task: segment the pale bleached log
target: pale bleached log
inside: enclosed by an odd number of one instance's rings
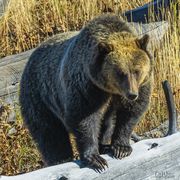
[[[167,179],[180,180],[180,133],[177,133],[163,138],[143,140],[137,143],[133,144],[133,151],[131,155],[121,160],[114,159],[107,155],[102,156],[108,161],[109,167],[107,170],[100,174],[91,169],[87,168],[88,167],[82,168],[79,167],[80,161],[66,163],[42,169],[32,172],[21,175],[9,177],[2,176],[0,179],[3,180],[58,180],[62,179],[75,180],[96,180],[94,179],[103,180],[108,180],[112,179],[119,180],[146,180]],[[158,144],[153,148],[151,148],[154,143]]]

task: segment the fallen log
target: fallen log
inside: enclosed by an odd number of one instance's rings
[[[66,179],[71,180],[90,180],[95,179],[102,180],[107,179],[134,180],[165,179],[172,179],[176,180],[180,179],[180,133],[176,133],[176,134],[162,138],[154,139],[143,140],[132,145],[133,151],[131,155],[121,160],[114,159],[107,155],[102,156],[108,161],[109,167],[107,170],[101,173],[98,173],[93,170],[86,167],[80,168],[81,164],[80,161],[76,161],[62,164],[42,169],[28,173],[20,175],[8,177],[6,176],[1,176],[0,180],[33,180],[47,180],[51,179],[64,180]]]
[[[16,55],[9,56],[4,58],[0,60],[0,98],[4,100],[9,99],[13,99],[11,100],[16,101],[18,98],[17,94],[18,90],[19,84],[20,79],[26,63],[28,59],[33,51],[34,50],[32,50]]]

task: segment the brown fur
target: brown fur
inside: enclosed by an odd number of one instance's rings
[[[121,18],[113,15],[103,15],[91,21],[76,35],[68,38],[64,35],[55,37],[42,44],[31,56],[22,76],[21,84],[20,97],[21,108],[23,117],[47,164],[52,165],[72,159],[72,150],[69,138],[69,132],[75,136],[81,160],[86,164],[96,169],[100,170],[104,169],[107,163],[100,155],[103,149],[103,145],[109,145],[111,154],[117,158],[121,158],[130,154],[132,150],[129,141],[133,128],[147,109],[149,102],[151,91],[152,62],[146,48],[147,46],[149,37],[146,35],[140,39],[134,34],[129,25],[124,22]]]

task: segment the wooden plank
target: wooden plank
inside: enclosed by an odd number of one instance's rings
[[[0,59],[0,98],[4,100],[10,99],[13,101],[17,101],[18,97],[19,82],[24,68],[27,61],[30,56],[35,49],[16,55],[9,56],[2,59]],[[134,26],[133,27],[136,33],[139,37],[146,33],[150,35],[151,39],[151,41],[149,45],[149,51],[153,51],[155,47],[159,44],[168,27],[168,23],[166,22],[156,22],[154,23],[147,24],[129,23]],[[64,33],[54,36],[54,38],[58,40],[59,39],[65,36],[70,37],[74,34],[77,34],[77,32],[66,32],[68,33]]]
[[[180,178],[180,133],[176,133],[176,134],[162,138],[154,139],[143,140],[139,142],[132,145],[133,151],[131,155],[121,160],[114,159],[107,155],[102,156],[107,160],[109,167],[108,169],[100,174],[91,169],[85,167],[80,169],[79,165],[81,165],[80,161],[71,162],[58,165],[42,169],[21,175],[8,177],[2,176],[0,180],[32,180],[30,179],[37,180],[61,179],[76,180],[96,180],[94,179],[102,180],[106,179],[125,180],[145,180],[168,179],[179,180]],[[157,143],[157,147],[151,148],[153,143]]]

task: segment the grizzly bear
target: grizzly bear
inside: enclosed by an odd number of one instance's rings
[[[106,14],[96,18],[88,23],[80,32],[75,35],[67,39],[65,35],[55,37],[44,43],[34,51],[29,60],[22,76],[20,90],[20,101],[22,114],[25,122],[33,138],[38,145],[40,151],[47,165],[52,165],[68,161],[73,159],[73,153],[69,137],[69,133],[73,134],[75,138],[80,157],[83,163],[97,170],[102,170],[108,165],[105,159],[99,155],[105,146],[109,145],[112,156],[120,159],[129,155],[132,151],[129,140],[134,127],[147,109],[150,100],[152,81],[152,61],[147,49],[149,38],[148,34],[139,39],[134,33],[131,27],[118,16]]]

